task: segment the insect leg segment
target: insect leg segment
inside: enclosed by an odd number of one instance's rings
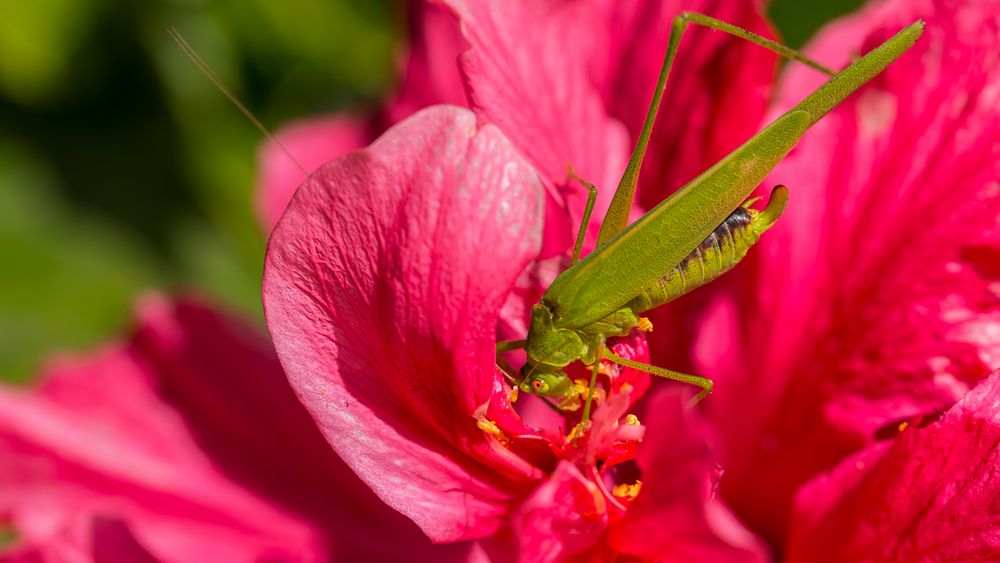
[[[624,358],[606,349],[604,356],[605,358],[620,365],[669,379],[678,381],[698,386],[702,389],[690,402],[688,406],[693,406],[699,402],[711,393],[714,384],[712,380],[707,378],[685,374],[643,363],[638,362]]]
[[[746,255],[752,245],[756,243],[764,232],[774,225],[787,203],[789,190],[779,184],[772,192],[771,198],[764,210],[759,211],[749,206],[754,200],[749,201],[735,210],[698,246],[676,266],[628,302],[627,306],[637,314],[658,307],[716,279],[736,266]]]
[[[521,339],[519,340],[511,340],[501,341],[496,344],[496,352],[499,353],[507,352],[524,348],[526,344],[526,339]]]
[[[604,336],[598,336],[597,341],[595,355],[590,383],[588,388],[587,395],[581,422],[582,425],[586,425],[589,420],[593,397],[599,371],[601,361],[606,354],[613,355],[613,353],[606,349]]]
[[[836,75],[835,71],[807,57],[800,52],[787,46],[734,25],[697,12],[683,12],[677,18],[732,35],[765,48],[787,59],[799,62],[830,76]]]
[[[568,179],[577,181],[588,189],[588,196],[584,212],[574,248],[571,264],[571,266],[579,261],[582,253],[582,249],[586,236],[587,228],[596,202],[597,194],[597,189],[595,185],[586,181],[577,175],[576,175],[571,166],[567,168]]]

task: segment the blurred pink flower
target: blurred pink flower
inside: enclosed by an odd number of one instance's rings
[[[175,303],[152,297],[141,303],[138,328],[130,342],[109,345],[90,358],[56,361],[35,390],[0,388],[0,518],[17,533],[17,542],[0,559],[62,561],[302,561],[423,558],[466,560],[468,545],[432,546],[412,523],[380,502],[331,450],[293,394],[267,341],[238,321],[188,299]]]

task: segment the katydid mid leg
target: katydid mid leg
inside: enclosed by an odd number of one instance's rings
[[[601,362],[605,354],[613,354],[605,347],[605,339],[603,335],[597,336],[597,344],[591,378],[587,392],[587,396],[581,420],[581,427],[585,430],[589,419],[594,392]]]
[[[758,45],[790,60],[800,62],[830,76],[836,73],[791,48],[738,27],[703,14],[692,12],[684,12],[674,17],[663,64],[648,112],[634,150],[602,224],[598,239],[598,247],[624,228],[627,224],[642,163],[669,74],[673,64],[682,37],[689,24],[695,24],[726,33]]]
[[[682,373],[635,361],[621,357],[609,350],[605,352],[604,357],[611,361],[620,365],[669,379],[698,386],[702,389],[691,401],[689,406],[693,406],[699,402],[712,392],[713,384],[713,380],[706,378]]]

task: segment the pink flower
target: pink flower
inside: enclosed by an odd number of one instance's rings
[[[383,500],[415,521],[431,539],[439,543],[492,537],[485,548],[501,560],[512,552],[531,560],[552,560],[575,556],[599,557],[604,552],[657,553],[657,547],[612,539],[646,522],[677,523],[676,530],[701,529],[701,534],[674,540],[693,553],[727,551],[753,558],[758,547],[747,533],[731,544],[708,522],[726,511],[711,502],[706,452],[680,471],[648,476],[646,486],[680,502],[679,506],[644,503],[622,521],[629,495],[614,495],[612,487],[633,484],[616,466],[632,458],[644,433],[627,414],[635,389],[621,388],[596,410],[592,430],[579,440],[565,436],[572,424],[531,428],[512,408],[512,394],[493,362],[499,312],[514,282],[539,249],[544,188],[535,171],[495,126],[480,124],[471,112],[455,107],[435,107],[403,120],[367,149],[350,154],[321,168],[300,187],[270,239],[265,275],[265,307],[270,329],[288,378],[332,447]],[[678,399],[667,397],[657,402],[681,435],[691,431],[692,452],[706,450],[700,435],[687,429]],[[644,438],[647,449],[671,438],[662,434]],[[621,352],[643,355],[641,345]],[[664,463],[640,458],[640,466]]]
[[[982,554],[993,548],[994,506],[985,499],[996,487],[992,433],[997,432],[992,379],[954,408],[954,403],[999,363],[998,247],[997,26],[995,2],[879,3],[824,31],[811,52],[823,62],[838,67],[918,17],[928,19],[928,33],[913,51],[829,116],[773,175],[793,188],[792,208],[777,230],[727,280],[659,313],[650,352],[657,363],[716,377],[717,393],[705,403],[706,424],[665,391],[648,400],[644,427],[627,429],[640,390],[614,389],[624,374],[609,374],[591,432],[578,441],[564,435],[574,422],[513,403],[506,381],[492,366],[498,323],[508,332],[558,267],[539,259],[566,249],[583,191],[565,179],[565,164],[606,189],[616,184],[643,109],[656,70],[675,7],[643,2],[541,2],[471,3],[446,1],[470,47],[458,60],[471,109],[433,107],[397,124],[370,147],[323,166],[300,187],[270,239],[265,275],[265,303],[269,326],[288,378],[332,447],[386,503],[413,519],[434,542],[480,539],[491,557],[535,560],[600,559],[623,553],[651,559],[756,560],[768,557],[757,533],[777,552],[808,560],[831,552],[852,559],[869,553],[874,538],[890,538],[902,548],[877,552],[897,559],[947,545],[951,555]],[[685,40],[674,76],[644,174],[640,205],[656,201],[757,129],[769,88],[772,56],[750,45],[730,52],[730,38],[702,31]],[[774,111],[812,90],[822,78],[793,67],[782,81]],[[967,515],[963,501],[985,513],[965,542],[939,543],[936,530]],[[922,473],[924,451],[949,436],[962,449],[953,466]],[[754,29],[766,29],[747,4],[721,3],[697,8]],[[960,475],[960,488],[929,510],[929,492],[944,487],[949,475]],[[823,548],[828,529],[845,535],[837,551]],[[913,491],[899,514],[885,508]],[[793,501],[797,524],[787,544]],[[911,426],[898,435],[888,431],[909,420]],[[945,410],[942,422],[920,427]],[[729,84],[707,88],[720,75]]]
[[[139,327],[130,342],[109,345],[89,358],[62,360],[52,365],[37,389],[0,388],[0,518],[16,532],[18,540],[3,560],[192,561],[315,561],[336,559],[428,557],[463,560],[468,545],[432,547],[412,523],[379,502],[330,449],[290,390],[267,342],[240,322],[187,299],[177,304],[151,297],[140,306]],[[383,539],[391,531],[393,542]]]

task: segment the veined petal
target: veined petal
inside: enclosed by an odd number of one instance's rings
[[[994,560],[1000,552],[1000,507],[997,503],[1000,493],[1000,375],[994,375],[977,386],[936,423],[921,429],[904,429],[891,445],[879,444],[844,461],[840,466],[808,483],[798,495],[789,548],[789,561],[918,561],[922,560],[975,561]]]
[[[540,241],[543,190],[532,166],[516,153],[497,127],[478,125],[471,111],[442,105],[418,113],[396,126],[368,148],[321,167],[299,190],[270,239],[264,275],[264,299],[269,328],[288,378],[332,447],[382,499],[411,518],[436,542],[486,536],[497,527],[512,495],[525,492],[538,476],[537,468],[496,453],[494,438],[478,427],[474,413],[493,396],[495,334],[498,312],[519,273],[536,254]]]
[[[854,52],[866,51],[920,16],[927,20],[927,31],[914,48],[818,124],[771,177],[793,188],[791,208],[751,256],[752,264],[737,271],[744,292],[729,297],[740,314],[703,331],[702,343],[704,372],[738,370],[708,403],[713,419],[726,431],[729,455],[723,492],[742,516],[780,542],[795,487],[875,439],[876,431],[889,422],[949,408],[975,381],[1000,365],[1000,273],[995,266],[1000,255],[1000,60],[1000,2],[931,0],[879,2],[823,31],[809,52],[828,64],[844,65]],[[817,86],[816,76],[793,68],[782,85],[784,106]],[[724,353],[731,341],[742,342],[743,359]],[[754,410],[739,409],[749,396],[754,398]]]

